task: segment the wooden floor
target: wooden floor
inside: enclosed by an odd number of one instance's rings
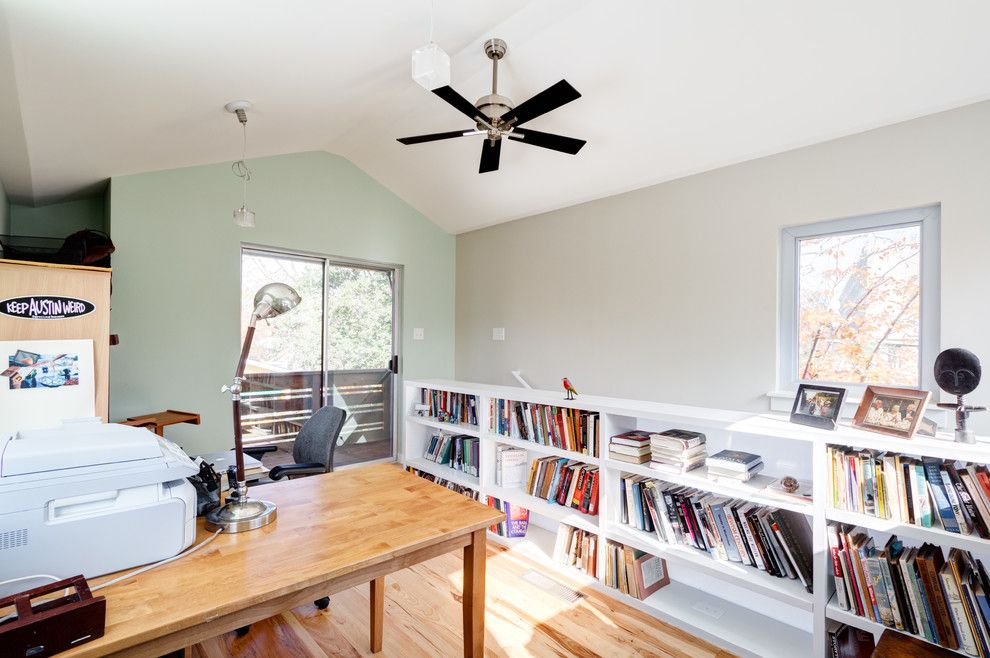
[[[584,589],[585,598],[569,604],[519,578],[533,563],[503,548],[490,545],[488,552],[486,631],[486,656],[651,656],[693,658],[728,658],[732,655],[592,589]],[[461,555],[451,553],[386,578],[384,649],[380,656],[399,658],[461,656]],[[194,647],[192,655],[196,658],[252,657],[302,657],[369,656],[369,589],[367,585],[336,594],[326,612],[310,604],[253,626],[247,636],[238,639],[234,632]],[[581,588],[556,574],[552,576],[565,585]]]

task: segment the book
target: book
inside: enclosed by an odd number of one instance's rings
[[[489,404],[490,423],[489,430],[494,434],[559,448],[580,454],[599,456],[599,413],[570,408],[493,398]]]
[[[713,467],[719,470],[725,471],[742,473],[749,472],[762,467],[763,461],[761,455],[734,450],[722,450],[713,455],[707,456],[706,465],[710,471]]]
[[[427,411],[428,416],[442,422],[454,424],[464,424],[477,426],[477,399],[475,395],[423,388],[420,394],[420,403]]]
[[[487,500],[488,505],[503,512],[507,516],[504,521],[489,527],[492,532],[500,536],[512,538],[525,537],[528,531],[529,519],[529,512],[526,508],[489,496]]]
[[[685,430],[672,429],[661,432],[650,434],[651,446],[682,450],[692,448],[705,443],[707,438],[702,433]]]
[[[497,486],[512,488],[520,487],[524,482],[528,468],[528,454],[526,450],[498,444],[496,448],[496,458],[495,481]]]

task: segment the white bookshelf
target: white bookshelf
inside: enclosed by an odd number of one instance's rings
[[[491,539],[586,587],[592,587],[742,656],[826,656],[826,620],[834,619],[880,635],[884,627],[841,610],[834,602],[826,524],[830,520],[857,525],[882,534],[896,534],[907,543],[926,541],[990,556],[990,541],[974,536],[957,535],[938,528],[923,528],[832,509],[826,504],[829,468],[827,446],[839,445],[985,463],[990,462],[990,443],[981,438],[976,445],[956,444],[947,436],[906,441],[841,425],[835,432],[792,424],[785,415],[751,413],[594,396],[565,400],[561,392],[443,380],[405,381],[404,428],[398,459],[404,464],[479,491],[482,500],[490,496],[530,509],[531,520],[527,538],[508,539],[489,533]],[[643,475],[805,515],[813,530],[814,594],[808,593],[799,581],[777,578],[752,567],[721,561],[691,547],[667,544],[654,536],[621,523],[618,505],[621,474]],[[662,430],[675,427],[706,433],[709,454],[729,448],[762,454],[765,465],[763,473],[747,483],[708,480],[703,470],[675,474],[608,458],[608,438],[631,429]],[[672,582],[644,601],[624,595],[577,569],[555,563],[552,558],[557,526],[562,522],[599,535],[598,573],[604,573],[606,540],[613,540],[667,559]],[[592,516],[532,496],[522,489],[495,486],[495,447],[500,444],[527,449],[530,460],[552,454],[600,466],[599,515]],[[599,454],[584,455],[491,432],[489,403],[496,398],[599,412]],[[480,437],[480,474],[478,478],[422,458],[426,440],[436,429]],[[478,397],[478,426],[443,423],[414,414],[423,387],[473,395]],[[813,481],[814,503],[782,498],[763,492],[766,484],[786,474]]]

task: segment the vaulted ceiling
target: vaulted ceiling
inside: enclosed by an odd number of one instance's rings
[[[447,230],[461,232],[990,98],[990,3],[978,0],[861,0],[740,2],[736,0],[436,0],[435,40],[452,56],[452,85],[471,101],[489,92],[490,68],[480,43],[490,36],[506,39],[510,52],[500,68],[500,92],[518,103],[564,77],[584,96],[527,126],[589,140],[577,157],[511,142],[504,145],[500,171],[478,175],[481,136],[410,146],[397,144],[395,137],[468,128],[467,119],[410,80],[410,51],[427,40],[430,0],[176,0],[154,3],[119,0],[0,0],[0,180],[15,203],[43,203],[78,195],[110,176],[237,159],[240,151],[240,128],[221,108],[226,101],[245,97],[255,103],[249,122],[249,157],[322,149],[344,155]]]

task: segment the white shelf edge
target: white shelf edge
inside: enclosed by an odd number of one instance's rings
[[[480,437],[481,433],[477,426],[473,426],[465,424],[458,424],[442,422],[429,417],[425,417],[412,414],[408,414],[406,418],[410,421],[418,424],[437,429],[456,434],[462,434],[476,437]]]
[[[969,551],[975,551],[985,553],[990,553],[990,540],[981,538],[978,534],[970,535],[949,532],[941,528],[928,528],[875,517],[858,513],[840,510],[826,506],[825,515],[827,520],[861,527],[880,532],[894,534],[900,537],[907,537],[942,545],[947,545]]]
[[[663,543],[644,532],[630,528],[625,528],[618,524],[607,524],[605,531],[606,538],[630,545],[638,549],[690,567],[702,570],[715,577],[787,604],[798,609],[809,613],[813,611],[814,597],[804,589],[799,580],[777,578],[754,567],[731,563],[726,563],[689,546]]]
[[[466,474],[462,471],[421,458],[417,458],[413,457],[404,459],[404,465],[428,472],[437,477],[445,479],[465,487],[469,487],[476,490],[480,490],[480,481],[478,477]]]
[[[767,506],[811,516],[814,512],[814,504],[787,500],[762,494],[760,490],[745,483],[737,484],[711,480],[702,475],[695,475],[693,471],[681,474],[667,472],[651,468],[643,464],[632,464],[606,458],[605,467],[613,470],[617,470],[636,475],[641,475],[671,483],[705,490],[720,495],[743,500]],[[773,479],[769,476],[762,476],[760,482]],[[703,467],[695,470],[704,472]]]
[[[572,459],[593,465],[600,465],[600,460],[594,456],[567,450],[553,446],[541,444],[525,440],[508,437],[501,435],[487,432],[482,435],[483,439],[517,447],[535,452]]]
[[[600,535],[599,517],[585,514],[569,507],[549,503],[545,500],[533,496],[522,489],[511,489],[502,487],[493,486],[484,488],[483,494],[521,506],[533,513]]]

